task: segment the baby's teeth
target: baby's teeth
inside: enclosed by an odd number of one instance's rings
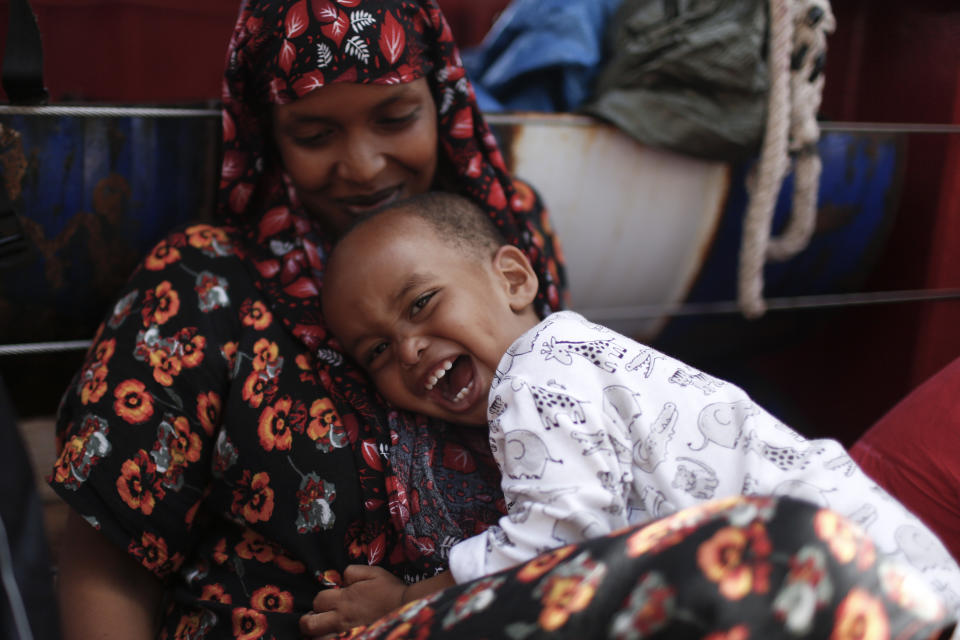
[[[472,381],[460,390],[454,397],[454,402],[458,402],[463,399],[468,392],[472,386]]]
[[[438,370],[432,373],[426,385],[425,384],[427,390],[432,390],[436,384],[438,380],[444,377],[447,371],[449,371],[452,367],[452,361],[446,361]]]

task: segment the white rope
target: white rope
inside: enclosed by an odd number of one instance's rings
[[[832,31],[835,25],[828,0],[770,0],[770,30],[768,60],[770,80],[766,126],[760,158],[748,182],[749,200],[744,222],[738,277],[738,305],[747,318],[760,317],[766,310],[763,294],[763,267],[767,260],[784,260],[795,255],[806,247],[815,228],[818,190],[821,165],[816,146],[819,135],[816,114],[822,95],[823,81],[822,64],[826,46],[826,34]],[[791,217],[783,234],[775,239],[770,237],[773,214],[783,180],[789,168],[788,150],[796,156]],[[791,59],[794,55],[801,63],[791,71]]]

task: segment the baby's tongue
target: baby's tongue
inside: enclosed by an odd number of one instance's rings
[[[469,357],[461,355],[454,362],[452,367],[446,374],[443,380],[447,382],[447,392],[451,398],[455,395],[473,379],[473,369]]]

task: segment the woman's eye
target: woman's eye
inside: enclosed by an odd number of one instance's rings
[[[386,115],[378,120],[379,124],[388,129],[401,129],[413,122],[417,119],[420,113],[420,107],[409,112],[396,115]]]
[[[420,312],[427,305],[431,299],[435,294],[435,292],[429,292],[422,295],[416,298],[411,306],[411,316],[413,316]]]
[[[317,147],[322,146],[331,140],[333,135],[333,130],[326,129],[316,132],[303,135],[295,136],[294,139],[297,144],[303,147]]]

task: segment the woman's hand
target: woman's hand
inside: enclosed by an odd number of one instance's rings
[[[406,585],[399,579],[382,568],[365,565],[350,565],[345,570],[343,576],[345,587],[322,590],[314,599],[313,604],[314,613],[303,615],[300,620],[300,630],[305,635],[315,637],[339,633],[357,626],[371,623],[402,604]]]

